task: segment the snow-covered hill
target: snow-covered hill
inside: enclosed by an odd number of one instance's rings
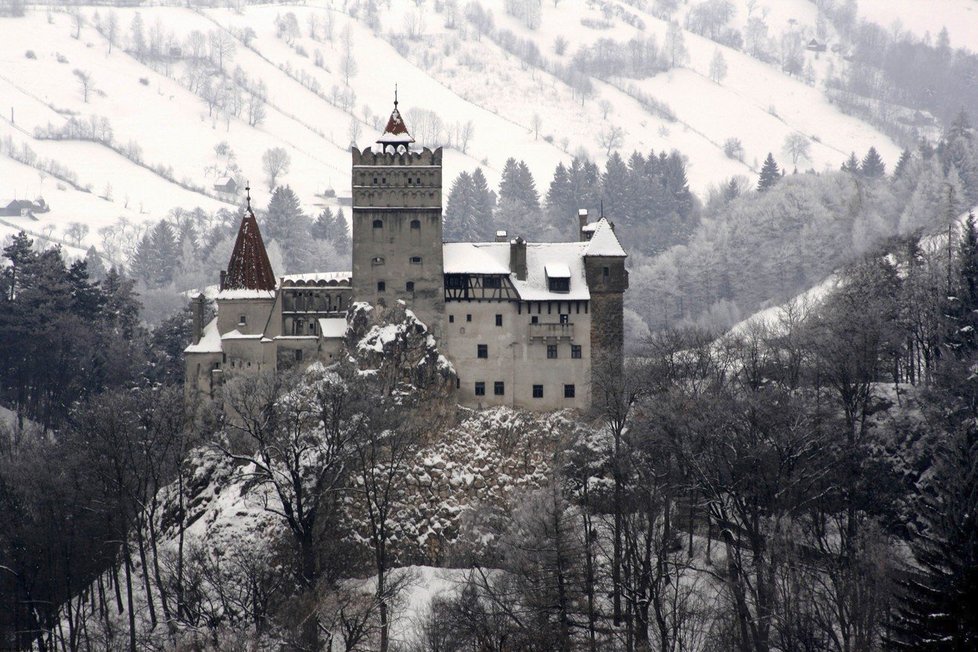
[[[395,82],[408,123],[423,144],[448,144],[445,179],[448,184],[458,172],[481,165],[494,185],[507,157],[525,158],[544,192],[557,163],[583,151],[603,164],[612,127],[621,128],[621,150],[679,150],[688,157],[690,183],[696,192],[733,175],[753,175],[769,150],[781,158],[784,140],[792,132],[810,139],[810,154],[796,163],[799,168],[835,168],[848,152],[876,146],[888,162],[896,160],[897,146],[871,126],[844,115],[825,98],[821,83],[830,66],[843,65],[836,54],[805,52],[811,79],[783,74],[779,67],[683,30],[688,64],[643,80],[592,78],[593,92],[584,95],[552,71],[568,66],[581,49],[652,36],[663,50],[670,24],[644,3],[570,1],[542,3],[536,27],[507,13],[504,0],[480,0],[494,22],[490,33],[482,34],[459,4],[397,2],[373,12],[361,1],[193,10],[182,7],[109,8],[90,6],[70,12],[38,7],[22,18],[0,18],[0,138],[7,143],[0,158],[0,202],[44,195],[53,210],[37,219],[11,218],[11,223],[61,237],[72,220],[91,226],[81,245],[99,244],[98,228],[123,217],[136,223],[163,217],[172,208],[234,208],[242,197],[214,190],[231,157],[214,149],[225,142],[260,206],[269,198],[261,156],[273,146],[287,149],[292,166],[276,181],[292,185],[309,211],[337,200],[323,195],[330,188],[342,197],[349,194],[349,144],[368,145],[389,111]],[[789,30],[811,36],[816,21],[814,5],[803,0],[765,1],[752,10],[764,14],[771,45]],[[71,119],[87,126],[95,115],[99,132],[111,128],[111,145],[80,140],[41,140],[37,134],[60,132]],[[247,107],[234,114],[261,82],[267,101],[264,120],[251,126]],[[210,106],[203,88],[225,86],[228,109]],[[710,79],[710,63],[719,51],[729,71],[718,83]],[[538,55],[522,58],[510,53],[513,39],[536,45]],[[738,0],[730,27],[745,29],[749,5]],[[733,137],[742,141],[742,160],[724,155],[723,144]],[[671,18],[685,25],[689,6],[681,5]],[[53,178],[51,160],[68,180]],[[90,77],[87,101],[80,74]]]

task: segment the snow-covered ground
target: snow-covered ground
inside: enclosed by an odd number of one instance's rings
[[[888,29],[911,33],[920,38],[930,37],[932,43],[936,42],[937,36],[943,28],[947,28],[951,46],[955,48],[965,47],[973,50],[978,42],[978,3],[974,0],[858,0],[858,14],[860,18],[876,23]]]

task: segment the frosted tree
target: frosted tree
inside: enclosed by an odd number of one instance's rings
[[[288,152],[284,148],[278,147],[267,149],[262,158],[263,170],[265,172],[269,190],[270,192],[274,190],[277,184],[278,178],[282,175],[287,173],[291,162]]]
[[[225,61],[230,60],[234,53],[236,48],[234,38],[226,31],[222,29],[217,29],[210,32],[209,39],[212,58],[216,59],[220,72],[223,73]]]
[[[341,70],[344,76],[345,84],[349,87],[350,78],[356,76],[358,70],[357,61],[353,53],[353,44],[351,27],[348,24],[344,29],[341,35],[342,39],[342,48],[340,66],[341,64]]]
[[[104,34],[108,43],[108,53],[111,54],[113,46],[117,45],[118,37],[118,31],[119,27],[118,22],[118,14],[113,10],[109,10],[106,21],[104,25]]]
[[[670,62],[670,68],[680,67],[686,64],[689,59],[689,54],[685,44],[683,31],[677,22],[670,22],[666,37],[666,52]]]
[[[130,30],[130,47],[137,59],[142,60],[146,52],[146,43],[144,31],[144,24],[142,18],[141,13],[137,11],[132,20]]]
[[[84,102],[88,104],[89,95],[93,88],[93,83],[90,72],[79,69],[74,69],[73,74],[77,79],[82,92]]]
[[[875,147],[870,148],[861,163],[861,171],[863,175],[868,178],[880,178],[886,175],[886,166]]]
[[[776,185],[781,178],[781,172],[772,154],[769,153],[763,164],[757,188],[759,192],[763,192]]]
[[[610,156],[612,151],[621,148],[624,142],[624,132],[622,128],[616,125],[610,125],[599,133],[599,142],[601,146],[605,151],[606,156]]]
[[[782,149],[786,156],[791,158],[793,166],[797,166],[799,160],[807,160],[810,156],[810,142],[808,138],[801,134],[796,132],[792,132],[786,136]]]
[[[728,71],[727,64],[723,55],[719,49],[716,49],[710,63],[709,75],[711,80],[718,84],[720,84],[726,76]]]

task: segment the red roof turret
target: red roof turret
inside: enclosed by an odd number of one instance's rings
[[[221,290],[252,290],[273,291],[276,286],[276,280],[262,239],[257,221],[250,204],[250,186],[247,188],[247,207],[242,220],[226,273],[222,275]]]
[[[406,126],[397,107],[398,107],[397,90],[395,85],[395,91],[394,108],[383,133],[377,142],[386,148],[387,146],[391,146],[395,149],[401,145],[406,146],[415,141],[408,131]]]

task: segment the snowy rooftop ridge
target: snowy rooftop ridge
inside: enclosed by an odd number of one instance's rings
[[[587,244],[584,254],[586,256],[626,257],[627,255],[617,237],[611,224],[606,218],[603,217],[595,223],[594,232]]]
[[[324,283],[350,281],[352,280],[352,271],[335,271],[333,272],[318,272],[302,273],[285,275],[281,277],[281,285],[294,284]]]

